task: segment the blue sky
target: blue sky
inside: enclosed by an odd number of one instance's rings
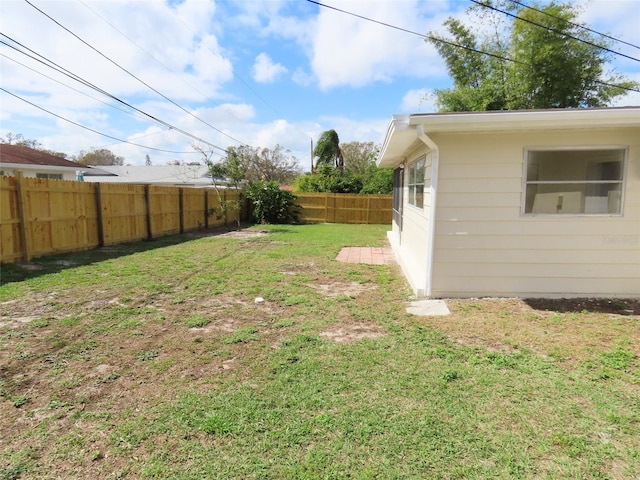
[[[17,133],[40,141],[44,147],[74,155],[93,148],[107,148],[124,157],[127,164],[143,165],[148,154],[153,164],[161,165],[175,159],[193,161],[201,158],[191,149],[196,137],[223,149],[240,143],[269,149],[278,144],[290,150],[308,170],[310,143],[327,129],[336,129],[342,141],[381,142],[392,114],[436,111],[430,91],[451,86],[445,67],[434,48],[417,35],[393,29],[302,0],[190,0],[180,1],[32,0],[28,1],[89,44],[93,50],[24,0],[0,1],[0,32],[34,52],[162,122],[131,113],[131,109],[4,45],[0,46],[0,87],[66,119],[111,136],[156,149],[147,149],[110,139],[62,120],[0,90],[0,134]],[[466,16],[468,0],[326,0],[322,3],[414,32],[442,31],[441,25],[448,16],[469,20],[479,29],[478,22]],[[581,2],[581,20],[597,30],[640,46],[640,0],[592,0]],[[612,68],[640,82],[640,62],[615,56]],[[640,105],[640,94],[633,93],[619,100],[616,105]],[[640,49],[618,43],[613,48],[640,59]]]

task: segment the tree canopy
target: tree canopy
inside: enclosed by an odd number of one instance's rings
[[[336,168],[335,160],[328,162],[318,161],[316,169],[312,172],[300,177],[296,181],[296,190],[303,192],[359,193],[364,194],[387,194],[392,192],[393,176],[392,169],[378,168],[375,163],[379,147],[372,142],[350,142],[340,145],[342,160],[342,168]]]
[[[199,146],[193,147],[201,153],[206,164],[214,177],[219,178],[228,178],[235,184],[239,184],[242,180],[253,181],[264,181],[269,182],[273,181],[283,184],[291,183],[302,171],[298,159],[288,150],[279,145],[272,149],[253,147],[246,145],[235,147],[227,147],[227,156],[217,161],[213,161],[211,152]]]
[[[341,169],[344,165],[344,160],[340,145],[339,144],[339,137],[336,131],[332,129],[322,133],[313,151],[314,158],[317,158],[316,167],[320,167],[324,165],[334,166]]]
[[[75,160],[77,162],[85,165],[102,166],[122,166],[124,163],[124,157],[115,155],[114,153],[107,149],[96,149],[88,151],[81,151]]]
[[[448,31],[448,37],[430,31],[428,39],[444,59],[454,84],[452,89],[439,89],[435,91],[439,111],[470,111],[600,107],[610,105],[613,99],[627,93],[627,89],[639,85],[614,72],[606,72],[605,67],[611,60],[611,53],[606,50],[611,42],[578,26],[578,10],[574,4],[552,2],[544,6],[533,4],[526,6],[504,1],[487,0],[468,9],[479,21],[490,22],[492,33],[481,36],[472,28],[453,18],[447,19],[444,24]],[[507,17],[497,8],[519,18]],[[453,43],[466,48],[456,47]]]

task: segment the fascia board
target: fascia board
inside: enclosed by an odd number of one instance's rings
[[[388,126],[384,140],[376,164],[380,167],[393,167],[403,162],[404,154],[407,144],[413,144],[418,137],[415,127],[410,126],[411,115],[403,114],[405,115],[394,115]]]
[[[43,171],[52,172],[71,172],[75,173],[77,170],[81,170],[81,168],[77,168],[66,166],[45,165],[29,164],[18,163],[4,162],[0,162],[0,166],[4,169],[12,169],[15,171],[20,171],[39,172]]]
[[[631,107],[627,108],[595,109],[567,109],[532,111],[487,112],[420,115],[411,116],[410,125],[423,125],[426,133],[489,132],[505,132],[527,130],[589,129],[593,128],[634,127],[640,127],[640,107]]]

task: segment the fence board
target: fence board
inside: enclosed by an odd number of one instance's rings
[[[160,186],[152,185],[149,188],[149,207],[151,214],[151,224],[153,236],[161,236],[180,232],[180,189],[175,187]]]
[[[182,205],[183,223],[183,227],[184,231],[188,231],[202,228],[206,225],[205,210],[205,200],[206,190],[202,189],[188,188],[183,188],[183,201]]]
[[[297,193],[297,202],[302,208],[300,217],[301,221],[315,223],[382,224],[391,223],[392,215],[392,195],[386,195],[333,194],[328,193]]]
[[[238,219],[245,220],[249,214],[248,203],[241,193],[231,190],[196,189],[192,188],[108,183],[99,184],[48,179],[4,177],[0,178],[0,262],[9,263],[54,253],[85,250],[102,245],[112,245],[207,227],[219,227],[225,224],[218,193],[227,205],[227,223],[234,224]],[[392,201],[390,195],[348,195],[324,194],[298,194],[297,203],[302,206],[301,220],[306,222],[379,223],[391,223]]]
[[[16,261],[23,258],[23,242],[21,232],[21,224],[18,199],[17,182],[16,177],[1,176],[0,179],[0,257],[4,260],[11,262]]]
[[[102,183],[100,186],[104,245],[112,245],[125,242],[146,239],[148,236],[146,218],[147,218],[144,189],[143,185],[108,183]]]

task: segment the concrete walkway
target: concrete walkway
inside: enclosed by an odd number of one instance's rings
[[[336,258],[337,261],[347,263],[360,263],[376,265],[395,264],[393,253],[391,248],[367,247],[343,247]]]

